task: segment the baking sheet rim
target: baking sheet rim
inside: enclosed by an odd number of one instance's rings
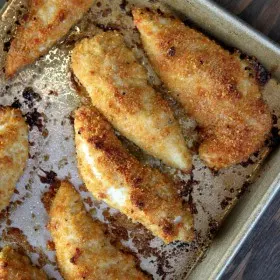
[[[233,259],[236,255],[263,214],[269,206],[272,201],[280,190],[280,172],[276,177],[265,193],[265,195],[251,214],[249,218],[240,231],[238,236],[235,237],[234,242],[231,243],[226,250],[226,251],[222,258],[211,274],[209,279],[217,279],[221,278],[224,272]],[[232,26],[237,25],[239,29],[241,29],[249,36],[255,40],[259,41],[259,43],[269,49],[273,52],[280,57],[280,46],[276,43],[271,40],[266,36],[253,28],[242,20],[225,10],[217,4],[209,0],[199,0],[199,5],[204,5],[205,8],[214,15],[220,16],[224,20],[231,23]],[[1,22],[6,9],[13,1],[5,2],[0,11]],[[187,277],[191,275],[196,268],[194,268],[191,273]],[[278,79],[280,76],[280,72],[277,73]],[[192,2],[192,0],[187,0],[188,2]]]

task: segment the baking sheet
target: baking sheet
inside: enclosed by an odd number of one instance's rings
[[[162,241],[154,237],[141,226],[130,222],[127,218],[102,203],[96,201],[84,188],[77,172],[73,136],[73,126],[72,113],[84,99],[79,95],[69,68],[69,54],[75,42],[86,36],[91,36],[103,30],[114,29],[124,34],[127,44],[132,47],[136,56],[147,68],[151,82],[170,103],[182,125],[189,145],[194,151],[196,147],[196,129],[194,121],[187,118],[178,104],[171,99],[161,86],[160,82],[152,70],[142,50],[138,34],[133,25],[129,7],[137,1],[109,1],[95,2],[91,10],[80,23],[73,27],[69,36],[65,38],[44,57],[21,72],[14,80],[7,82],[1,73],[0,82],[0,105],[9,105],[20,106],[30,125],[30,156],[25,173],[18,184],[10,209],[2,216],[0,230],[2,234],[0,246],[9,243],[20,243],[36,263],[40,264],[51,278],[61,279],[55,263],[55,254],[51,249],[51,238],[46,227],[48,216],[42,198],[49,190],[55,179],[69,179],[80,192],[89,211],[96,218],[107,224],[112,238],[121,242],[128,250],[138,257],[142,268],[152,274],[155,279],[184,279],[210,242],[211,236],[215,234],[223,218],[248,186],[247,181],[258,175],[260,163],[267,155],[270,148],[266,147],[259,153],[255,155],[246,163],[215,173],[204,166],[197,156],[194,157],[194,169],[192,175],[184,175],[174,169],[164,166],[158,161],[144,154],[132,144],[122,138],[124,142],[135,155],[143,161],[159,168],[181,182],[181,189],[186,198],[191,204],[195,219],[196,241],[188,244],[178,242],[165,246]],[[17,20],[25,11],[25,1],[13,0],[3,13],[0,25],[1,42],[6,50]],[[264,96],[274,113],[276,123],[280,113],[280,89],[276,82],[271,81],[264,92]],[[176,1],[168,4],[181,12],[194,10],[198,19],[207,15],[196,9],[197,1],[180,2]],[[139,5],[152,6],[162,6],[154,1],[141,1]],[[5,51],[0,54],[0,60],[2,64],[5,58]],[[27,93],[32,96],[31,101],[25,98]]]

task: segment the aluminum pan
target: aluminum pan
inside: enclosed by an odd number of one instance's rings
[[[255,39],[254,33],[239,24],[240,30],[232,24],[224,14],[214,6],[205,1],[190,1],[184,2],[174,1],[165,1],[165,3],[170,4],[171,8],[178,10],[201,27],[226,43],[232,46],[238,47],[248,53],[256,56],[270,69],[274,70],[277,68],[273,63],[276,61],[275,56],[277,48],[269,44],[259,44]],[[208,254],[206,263],[198,266],[193,273],[195,279],[208,279],[215,278],[219,269],[224,266],[226,258],[231,254],[230,245],[234,248],[236,240],[238,243],[240,239],[235,240],[231,238],[235,237],[232,229],[227,235],[223,229],[222,238],[228,238],[228,242],[219,247],[215,245],[219,239],[215,242]],[[43,64],[49,71],[54,69],[51,60],[59,55],[63,57],[62,63],[63,61],[67,65],[67,51],[54,48],[52,51],[50,56],[43,61],[38,62],[36,66],[32,67],[29,70],[23,71],[19,84],[25,79],[30,81],[30,74],[36,74],[36,68],[40,69]],[[29,204],[25,202],[25,207],[20,208],[26,211],[37,202],[40,198],[41,192],[44,188],[40,182],[39,178],[34,175],[34,181],[31,183],[37,188],[32,191],[32,199],[29,200]],[[49,238],[48,233],[43,230],[38,232],[43,234],[39,237],[30,226],[30,229],[26,230],[31,235],[26,234],[33,246],[41,245]],[[36,86],[39,91],[44,91],[43,87],[41,87],[41,81],[52,81],[51,76],[45,71],[43,71],[44,78],[42,79],[37,77],[31,81]],[[22,216],[16,210],[13,214],[14,220],[14,225],[21,226],[27,222],[19,219]],[[47,218],[41,204],[34,211],[42,219],[44,224]],[[71,179],[76,183],[76,187],[79,183],[79,179],[76,177],[75,168],[75,162],[71,162],[70,165],[71,173],[75,177]],[[258,186],[262,187],[261,183],[265,177],[260,177],[262,181],[258,181],[253,187],[254,199],[256,203],[257,191],[259,190]],[[45,141],[40,134],[33,131],[31,137],[33,139],[40,140],[45,146]],[[242,35],[246,41],[246,45],[254,46],[254,52],[242,48]],[[70,100],[73,96],[73,92],[68,95],[70,104],[73,108],[78,104],[78,100]],[[248,226],[243,222],[247,220],[242,218],[241,222],[237,228],[245,227],[243,233],[248,230]],[[252,204],[246,203],[245,207],[250,207],[246,213],[248,214],[250,210],[256,210],[256,204]],[[60,74],[62,79],[68,78],[63,74],[68,67],[61,67],[58,77]],[[239,167],[244,171],[244,175],[252,173],[254,169],[253,165],[246,170]],[[65,114],[65,107],[64,100],[60,99],[61,104],[57,104],[58,108],[62,108]],[[278,173],[278,169],[273,175],[270,168],[270,173],[265,173],[265,171],[263,176],[270,174],[271,178],[275,178]],[[21,181],[20,185],[28,181],[28,171]],[[268,56],[272,60],[261,58],[261,53],[271,54]],[[277,89],[277,85],[273,84],[268,93],[273,91],[276,93]],[[31,159],[31,166],[34,166],[39,163],[39,155],[33,163]],[[67,169],[60,172],[58,172],[61,177],[67,175]],[[60,85],[61,86],[56,87],[64,92],[69,88]],[[66,133],[70,133],[71,128],[69,122],[67,125]],[[10,104],[11,96],[6,96],[6,104]],[[71,147],[73,150],[73,145],[67,146],[67,152],[71,154]],[[19,1],[15,0],[10,3],[9,7]],[[182,267],[174,265],[174,267],[179,271]],[[46,163],[40,167],[49,167],[50,165]],[[9,13],[13,14],[17,12],[10,9]],[[236,184],[236,188],[242,184],[242,181]],[[60,116],[56,116],[56,120],[61,120]],[[54,158],[58,163],[60,154],[58,157]],[[173,279],[170,273],[167,279]],[[276,110],[279,111],[279,100],[277,106]],[[215,260],[223,260],[223,262],[215,262]],[[34,147],[32,152],[38,152]],[[175,272],[174,277],[180,273]],[[17,85],[20,90],[22,85]],[[44,104],[38,108],[44,108]],[[21,194],[21,186],[18,186]],[[46,270],[51,271],[50,266]],[[259,50],[260,57],[256,51]],[[158,241],[153,244],[157,246]],[[270,101],[271,105],[273,103],[271,99]],[[51,129],[55,129],[55,127],[50,127]],[[258,206],[262,207],[263,203]],[[224,29],[223,33],[220,29]],[[36,173],[40,170],[36,169]],[[183,279],[178,277],[175,279]],[[238,34],[237,30],[241,31]],[[221,214],[215,213],[219,216]],[[54,102],[54,98],[51,98]],[[43,151],[39,149],[39,152]]]

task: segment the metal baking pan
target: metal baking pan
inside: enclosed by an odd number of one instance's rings
[[[230,47],[235,47],[248,54],[255,57],[270,71],[276,79],[280,79],[280,48],[209,1],[203,0],[182,1],[178,0],[157,1],[133,0],[128,2],[119,0],[103,0],[101,4],[94,4],[91,10],[80,23],[73,27],[68,36],[62,40],[45,56],[19,73],[12,81],[6,81],[2,72],[0,74],[0,105],[21,104],[21,109],[30,124],[29,140],[30,144],[30,157],[26,171],[17,185],[17,191],[8,210],[0,220],[0,246],[10,243],[23,247],[35,264],[41,265],[51,278],[61,279],[55,263],[55,254],[48,245],[51,238],[46,227],[48,217],[42,198],[49,190],[54,178],[70,180],[80,192],[88,209],[93,216],[106,223],[112,236],[119,239],[125,247],[139,258],[141,267],[153,275],[155,279],[215,279],[219,277],[278,190],[280,178],[279,149],[274,148],[268,157],[271,147],[266,147],[248,163],[230,168],[216,174],[205,168],[198,157],[194,157],[195,168],[192,175],[183,175],[163,166],[160,162],[136,151],[133,146],[125,142],[132,151],[140,155],[140,160],[157,167],[175,177],[179,176],[188,188],[188,195],[192,195],[197,235],[197,240],[191,244],[174,243],[166,246],[158,239],[151,236],[143,227],[133,224],[117,212],[110,209],[103,203],[98,202],[84,190],[76,168],[71,112],[81,104],[69,68],[69,53],[73,47],[74,42],[85,36],[91,36],[104,29],[116,29],[124,34],[127,42],[133,49],[137,57],[148,69],[151,83],[158,87],[160,83],[154,74],[140,46],[139,36],[133,27],[129,10],[131,4],[151,6],[166,6],[181,17]],[[14,0],[8,2],[2,10],[0,25],[0,59],[1,67],[5,59],[5,48],[9,43],[18,19],[25,11],[26,0]],[[276,117],[280,117],[280,86],[273,78],[266,86],[263,92],[264,97]],[[171,99],[175,112],[186,132],[186,136],[193,137],[195,130],[194,124],[184,117]],[[204,256],[204,252],[211,240],[210,233],[215,231],[227,215],[223,226]],[[24,100],[23,91],[35,92],[41,97],[31,101]],[[239,199],[249,181],[254,179],[254,183],[250,186],[250,190]]]

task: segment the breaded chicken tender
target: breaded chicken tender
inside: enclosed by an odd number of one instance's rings
[[[29,0],[29,11],[22,25],[18,27],[15,37],[11,44],[11,47],[8,54],[6,64],[6,75],[9,77],[13,76],[17,71],[27,65],[32,63],[41,56],[48,52],[49,49],[60,39],[67,34],[70,29],[76,22],[80,20],[87,10],[91,7],[93,0],[35,0],[31,1]]]
[[[269,109],[262,99],[260,85],[256,78],[256,73],[248,59],[241,60],[238,53],[232,54],[201,33],[184,25],[181,21],[172,16],[165,16],[160,11],[156,12],[146,9],[137,8],[133,11],[134,21],[141,35],[144,48],[156,72],[170,91],[173,97],[179,101],[185,108],[188,114],[196,120],[200,128],[202,142],[199,149],[200,156],[210,168],[219,169],[248,160],[249,156],[261,148],[270,132],[272,123]]]
[[[187,205],[183,205],[182,201],[178,194],[174,183],[166,176],[161,173],[157,170],[143,165],[127,151],[116,136],[111,126],[95,108],[81,107],[75,114],[75,119],[74,123],[76,147],[79,171],[88,190],[92,192],[97,199],[102,200],[112,207],[117,209],[132,219],[133,222],[138,222],[142,224],[156,236],[159,237],[167,243],[178,240],[185,241],[190,241],[194,238],[193,227],[193,218]]]
[[[125,44],[123,37],[118,32],[107,32],[98,35],[90,39],[85,39],[76,46],[72,54],[72,66],[74,73],[90,95],[93,104],[112,124],[117,129],[126,137],[148,153],[169,165],[186,171],[190,170],[192,165],[191,157],[181,132],[179,125],[167,103],[148,83],[147,73],[144,67],[137,61],[132,52]]]
[[[17,182],[22,175],[28,158],[28,127],[22,115],[20,110],[7,107],[0,107],[0,213],[9,203],[11,197],[12,197]]]
[[[50,219],[49,228],[55,244],[58,266],[65,280],[97,280],[102,279],[111,280],[132,279],[139,280],[150,279],[136,267],[136,262],[131,255],[121,252],[111,244],[109,239],[104,233],[104,229],[102,225],[99,221],[94,221],[91,216],[87,213],[80,196],[68,182],[62,182],[60,187],[51,206],[50,213]]]
[[[3,280],[46,280],[48,279],[44,271],[32,265],[28,257],[8,246],[6,246],[0,253],[0,279]]]

